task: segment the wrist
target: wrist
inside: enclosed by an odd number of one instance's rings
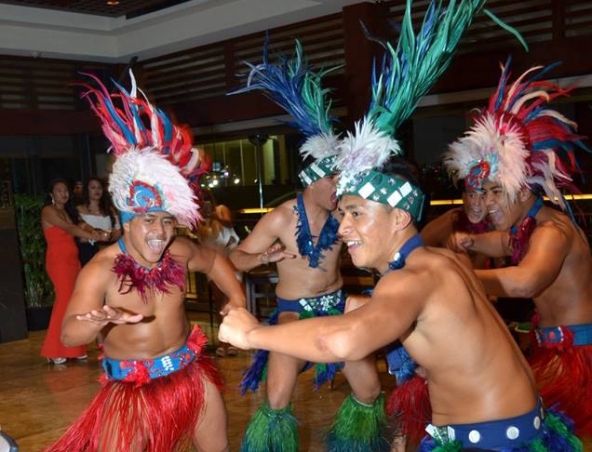
[[[245,335],[246,346],[250,349],[257,348],[255,344],[256,340],[256,335],[255,337],[258,326],[255,326],[255,327],[249,330]]]

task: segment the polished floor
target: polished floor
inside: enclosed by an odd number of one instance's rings
[[[30,332],[28,339],[0,345],[0,427],[16,439],[21,452],[38,452],[58,438],[70,423],[75,420],[97,391],[100,373],[96,349],[89,347],[89,359],[83,362],[69,361],[64,365],[57,366],[48,364],[38,355],[46,331]],[[300,421],[299,431],[302,451],[323,451],[323,433],[328,428],[337,409],[350,389],[342,375],[338,375],[332,388],[324,387],[315,392],[311,384],[312,374],[308,372],[301,376],[295,394],[295,412]],[[260,404],[262,394],[247,394],[242,398],[238,389],[242,371],[249,363],[250,353],[241,351],[237,357],[216,358],[227,384],[224,396],[228,412],[230,445],[233,452],[239,450],[240,441],[249,418]],[[192,314],[190,318],[199,323],[211,338],[216,333],[204,316]],[[381,372],[385,386],[393,382],[386,372]]]
[[[89,346],[89,359],[83,362],[71,361],[59,366],[47,364],[38,354],[46,331],[30,332],[28,339],[0,345],[0,428],[16,439],[20,452],[39,452],[56,440],[71,422],[75,420],[97,391],[100,373],[96,349]],[[326,386],[314,392],[312,388],[312,375],[310,371],[301,375],[294,397],[296,415],[301,423],[299,427],[301,451],[318,452],[323,451],[323,437],[344,397],[349,394],[349,387],[342,374],[338,375],[332,388]],[[261,402],[262,393],[250,393],[242,397],[239,392],[238,386],[243,369],[249,364],[250,352],[240,352],[236,357],[215,358],[226,380],[225,400],[229,419],[229,436],[231,451],[238,451],[241,438],[249,418]],[[199,323],[210,338],[214,339],[216,328],[211,326],[206,315],[190,313],[191,322]],[[379,371],[384,390],[388,392],[392,388],[393,380],[385,370],[383,361],[379,361]],[[592,444],[587,444],[585,451],[592,452]]]

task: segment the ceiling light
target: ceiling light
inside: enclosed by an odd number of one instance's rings
[[[110,6],[116,6],[120,4],[120,1],[118,0],[107,0],[106,4]]]

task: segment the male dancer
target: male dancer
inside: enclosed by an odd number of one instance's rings
[[[205,354],[206,337],[198,326],[191,331],[184,309],[184,292],[187,271],[198,271],[207,274],[228,297],[230,307],[245,306],[244,294],[231,265],[212,250],[200,247],[183,237],[175,237],[174,230],[176,222],[191,227],[199,218],[196,201],[188,179],[198,175],[189,133],[171,123],[167,117],[144,99],[136,97],[135,81],[130,95],[121,86],[112,97],[121,99],[124,108],[116,108],[107,90],[90,88],[87,97],[94,95],[96,100],[90,104],[103,122],[103,129],[112,144],[116,157],[109,180],[109,190],[123,221],[123,238],[100,252],[83,268],[68,307],[62,329],[62,341],[69,346],[89,343],[101,333],[104,339],[103,386],[89,407],[57,443],[49,448],[50,452],[136,451],[159,452],[181,450],[190,442],[199,451],[219,452],[228,450],[225,408],[220,394],[221,380],[210,357]],[[151,124],[151,130],[144,129],[143,123]]]
[[[376,269],[382,275],[368,303],[341,316],[308,319],[275,326],[263,326],[244,309],[232,310],[224,320],[219,331],[219,338],[243,349],[259,348],[318,362],[350,361],[363,358],[399,338],[412,358],[424,369],[433,415],[420,451],[500,450],[505,452],[531,450],[568,452],[581,450],[581,443],[570,433],[560,417],[546,411],[538,395],[529,367],[506,327],[493,309],[475,275],[448,250],[424,247],[414,223],[422,208],[422,193],[409,176],[398,168],[386,166],[383,170],[373,169],[344,182],[339,208],[342,218],[339,232],[356,266]]]
[[[279,279],[276,289],[278,307],[270,319],[271,324],[283,324],[314,316],[341,315],[345,304],[342,289],[343,282],[339,269],[342,245],[337,236],[338,221],[333,215],[337,202],[333,166],[338,140],[333,133],[321,81],[324,72],[315,73],[304,62],[300,44],[297,40],[295,58],[284,59],[277,66],[268,63],[266,51],[262,64],[252,67],[248,86],[240,91],[261,90],[291,114],[307,139],[300,149],[307,165],[299,175],[305,189],[297,198],[285,202],[263,217],[251,232],[230,255],[230,259],[239,270],[247,271],[262,264],[276,263]],[[289,355],[259,350],[243,382],[243,390],[257,389],[263,369],[267,366],[267,399],[249,423],[241,448],[246,452],[271,451],[297,452],[298,448],[298,437],[296,420],[292,413],[291,400],[299,373],[311,364]],[[380,395],[380,385],[373,356],[355,363],[315,365],[315,382],[317,386],[333,378],[337,369],[341,368],[356,398],[346,400],[346,414],[338,417],[330,434],[329,450],[388,450],[388,443],[382,438],[381,428],[386,425],[383,399]],[[338,426],[354,419],[360,421],[358,427],[346,431]]]
[[[421,230],[421,235],[426,246],[447,247],[450,236],[456,231],[460,231],[478,234],[479,233],[487,232],[493,228],[487,217],[484,194],[481,190],[475,190],[461,182],[463,187],[462,196],[463,206],[450,209],[441,215],[427,223]],[[462,254],[459,258],[467,260],[467,264],[475,268],[483,268],[488,265],[488,257],[474,253],[470,253],[467,255]]]
[[[502,67],[502,75],[497,90],[466,136],[452,144],[446,158],[446,165],[460,177],[469,177],[475,186],[482,186],[486,196],[486,206],[491,220],[498,232],[477,235],[455,234],[452,244],[462,250],[472,250],[496,257],[510,256],[513,265],[505,268],[476,270],[489,295],[532,299],[535,305],[536,345],[530,361],[543,398],[548,405],[555,405],[575,421],[576,431],[582,437],[592,437],[592,351],[592,258],[586,237],[570,216],[544,204],[542,197],[545,193],[552,204],[557,204],[563,210],[569,209],[560,188],[576,191],[570,176],[575,170],[573,151],[578,146],[584,147],[574,131],[577,126],[558,112],[546,107],[547,102],[569,92],[543,79],[552,66],[531,68],[512,84],[508,83],[509,69],[508,65]]]

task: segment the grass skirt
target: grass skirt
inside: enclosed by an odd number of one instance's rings
[[[222,380],[211,358],[202,354],[205,337],[201,331],[194,330],[186,345],[199,352],[194,360],[185,367],[169,375],[160,378],[137,381],[104,380],[103,385],[89,406],[76,421],[55,444],[49,447],[45,452],[155,452],[184,451],[189,444],[204,407],[204,384],[207,379],[220,388]]]
[[[574,421],[576,434],[583,438],[592,438],[592,345],[572,345],[565,342],[556,346],[535,346],[533,353],[529,358],[529,362],[532,368],[541,395],[547,406],[555,406],[568,417]]]

